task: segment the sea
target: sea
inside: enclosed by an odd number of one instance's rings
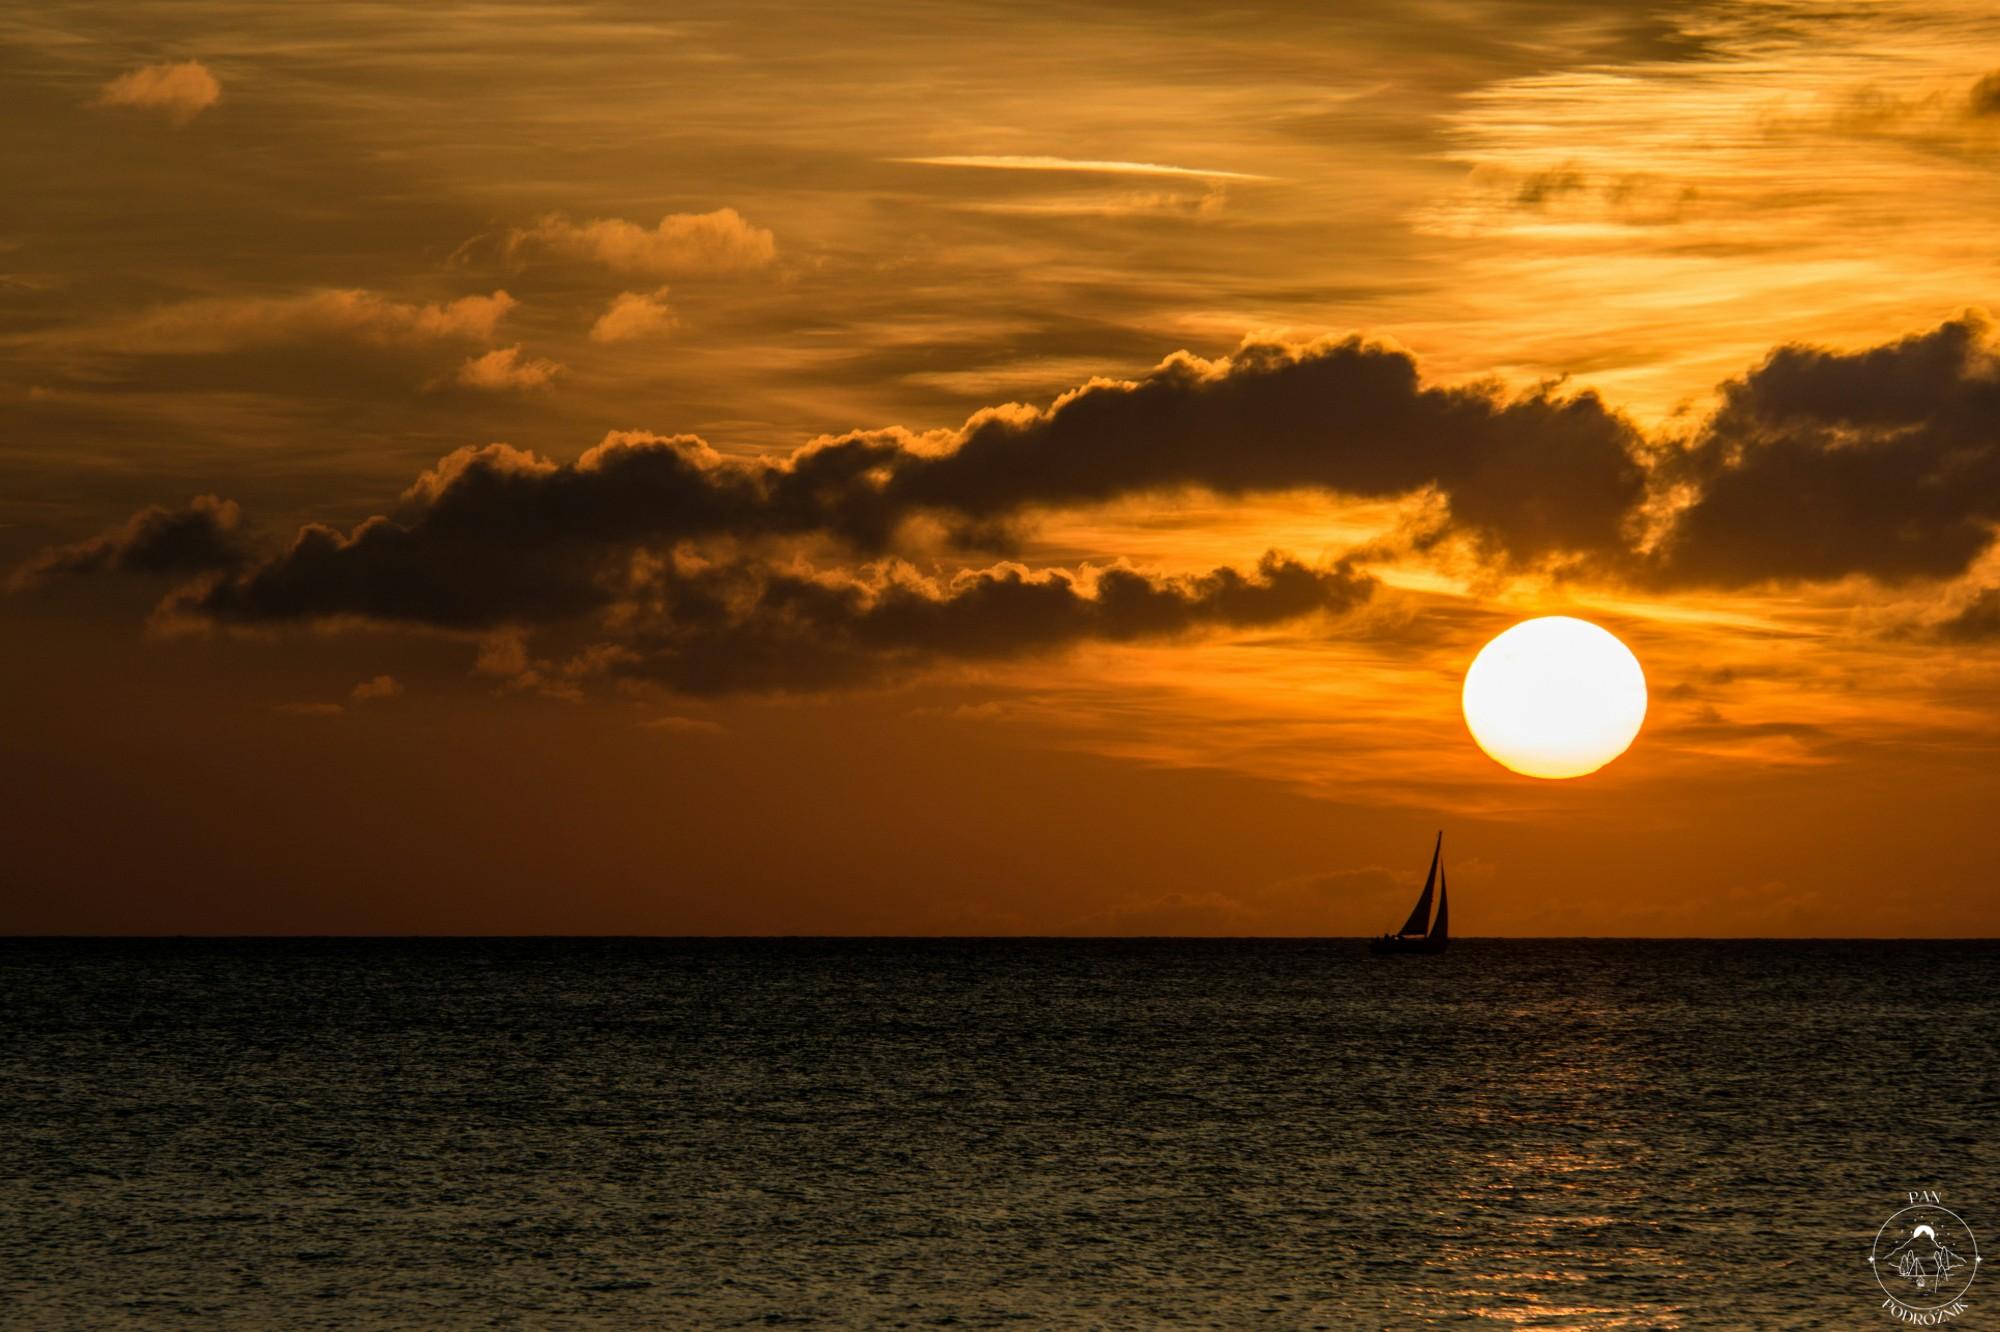
[[[1976,1243],[2000,1243],[2000,944],[1970,942],[1456,940],[1442,957],[1370,957],[1362,940],[15,940],[0,942],[0,1319],[5,1328],[1322,1328],[1861,1329],[1899,1325],[1870,1252],[1919,1198],[1950,1211]],[[1974,1279],[1939,1324],[2000,1328],[1999,1279]]]

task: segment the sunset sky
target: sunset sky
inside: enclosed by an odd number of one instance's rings
[[[1441,827],[1462,935],[1995,935],[2000,928],[1985,837],[2000,786],[2000,329],[2000,11],[1933,0],[1638,5],[1452,0],[1381,6],[1230,5],[185,4],[0,8],[0,782],[4,932],[1375,934],[1401,920]],[[1575,614],[1615,631],[1644,663],[1652,709],[1633,749],[1592,777],[1544,783],[1502,770],[1466,734],[1458,688],[1478,646],[1522,617]]]

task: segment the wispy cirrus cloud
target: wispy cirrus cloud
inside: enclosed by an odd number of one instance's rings
[[[204,297],[162,305],[68,330],[61,340],[82,348],[134,354],[216,354],[246,347],[325,337],[342,338],[381,345],[407,345],[449,340],[488,341],[517,302],[504,290],[437,303],[405,302],[365,289],[321,289],[289,295],[265,297]]]
[[[891,158],[886,160],[905,164],[1019,171],[1059,172],[1253,181],[1271,180],[1269,176],[1231,170],[1189,167],[1143,162],[1094,159],[1078,159],[1041,155],[939,155],[933,156]]]
[[[1222,187],[1213,185],[1201,192],[1169,190],[1129,190],[1021,201],[978,201],[955,205],[965,211],[1028,218],[1094,217],[1107,219],[1135,217],[1177,217],[1193,219],[1213,219],[1222,216],[1228,205],[1228,195]]]
[[[1709,50],[1706,59],[1654,58],[1535,71],[1478,87],[1439,118],[1449,156],[1464,172],[1409,216],[1418,232],[1448,243],[1470,243],[1458,267],[1456,327],[1504,330],[1540,362],[1563,361],[1647,415],[1663,414],[1779,339],[1862,342],[1993,290],[1993,267],[1983,241],[2000,194],[1992,169],[2000,26],[1991,7],[1926,0],[1866,4],[1695,5],[1674,18]]]

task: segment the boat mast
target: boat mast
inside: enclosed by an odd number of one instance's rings
[[[1442,867],[1440,869],[1438,908],[1436,918],[1427,936],[1432,942],[1442,943],[1448,940],[1448,882]]]

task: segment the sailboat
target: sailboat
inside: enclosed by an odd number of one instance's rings
[[[1401,929],[1394,934],[1386,934],[1370,942],[1370,952],[1376,954],[1435,954],[1444,952],[1449,942],[1448,915],[1448,894],[1441,859],[1441,830],[1437,839],[1429,872],[1421,894]],[[1430,918],[1434,888],[1437,896],[1437,909],[1434,922]]]

